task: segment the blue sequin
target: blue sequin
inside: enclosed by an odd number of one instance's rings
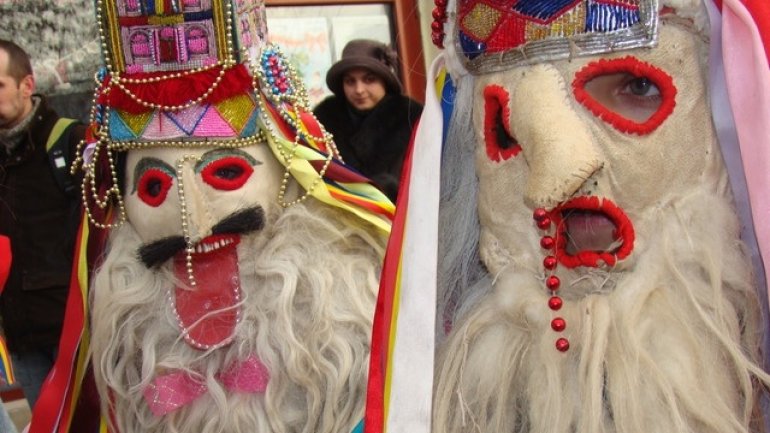
[[[513,5],[512,9],[526,16],[536,18],[545,21],[549,21],[557,17],[557,14],[569,6],[578,3],[583,0],[539,0],[537,1],[520,1]]]
[[[482,54],[486,51],[486,44],[482,42],[476,41],[460,30],[459,35],[459,39],[462,51],[469,59],[473,59]]]
[[[184,13],[183,16],[185,22],[202,21],[213,20],[213,11],[208,10],[206,11],[194,12],[188,13]]]
[[[251,116],[244,127],[240,134],[240,137],[250,137],[256,135],[258,127],[259,113],[259,109],[254,109]]]
[[[639,10],[625,7],[619,5],[599,4],[590,0],[587,7],[585,32],[607,32],[630,27],[636,24],[640,21],[640,14]]]
[[[364,422],[362,419],[356,426],[352,432],[353,433],[363,433],[364,431]]]
[[[445,143],[450,123],[451,116],[454,109],[454,105],[456,97],[456,88],[449,73],[446,73],[445,78],[444,85],[441,91],[441,105],[443,117],[442,139],[442,143]]]
[[[137,137],[133,132],[124,122],[120,116],[113,110],[110,120],[110,138],[115,141],[132,140],[136,139]]]

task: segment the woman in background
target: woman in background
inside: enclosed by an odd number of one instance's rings
[[[326,76],[327,85],[334,94],[321,102],[314,110],[316,117],[332,135],[343,160],[369,178],[392,200],[396,199],[403,160],[411,137],[412,129],[422,110],[422,105],[402,94],[402,86],[396,74],[397,57],[394,51],[384,44],[373,40],[357,39],[349,42],[343,50],[341,59],[331,67]]]

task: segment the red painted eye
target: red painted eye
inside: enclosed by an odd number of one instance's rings
[[[515,156],[522,150],[516,139],[509,133],[507,120],[511,116],[508,108],[509,102],[509,96],[506,90],[500,86],[490,85],[484,89],[484,104],[485,109],[484,128],[484,138],[488,157],[495,162],[503,161]]]
[[[138,182],[137,191],[138,197],[149,206],[156,207],[163,203],[172,184],[173,179],[169,174],[162,170],[156,168],[152,168],[145,171],[141,176]]]
[[[663,123],[674,110],[677,90],[670,75],[649,64],[629,56],[622,58],[609,60],[603,59],[588,64],[577,73],[572,83],[574,95],[579,102],[595,115],[621,132],[642,135],[650,133]]]
[[[253,167],[245,160],[241,158],[231,156],[215,160],[204,167],[201,174],[204,181],[213,187],[220,190],[234,190],[239,188],[245,184],[253,172]]]

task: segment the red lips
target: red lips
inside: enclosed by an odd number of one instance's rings
[[[550,213],[556,228],[555,238],[556,242],[556,257],[562,265],[571,268],[579,266],[597,267],[603,264],[612,266],[619,260],[623,259],[629,255],[633,249],[635,234],[632,223],[624,212],[610,200],[591,196],[583,196],[571,200],[553,209]]]

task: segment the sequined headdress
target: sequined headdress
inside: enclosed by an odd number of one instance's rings
[[[96,9],[105,67],[97,73],[91,123],[86,140],[72,169],[84,170],[83,199],[91,223],[101,228],[119,224],[126,219],[116,170],[121,151],[150,147],[242,147],[267,141],[278,159],[306,191],[299,201],[309,196],[350,211],[387,230],[387,219],[393,211],[393,205],[363,177],[350,170],[340,161],[332,140],[310,113],[306,93],[296,73],[277,48],[267,42],[264,0],[97,0]],[[278,198],[285,207],[299,200],[287,202],[282,195]]]
[[[505,1],[485,0],[457,0],[456,15],[450,26],[452,48],[456,50],[465,67],[472,73],[482,73],[504,70],[519,64],[526,64],[611,51],[653,46],[657,39],[658,0],[534,0]],[[436,0],[436,8],[433,13],[433,42],[443,48],[445,38],[444,25],[447,21],[447,0]]]

